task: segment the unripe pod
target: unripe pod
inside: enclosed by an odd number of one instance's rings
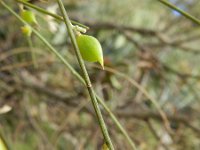
[[[78,46],[83,59],[90,62],[98,62],[100,63],[103,68],[104,66],[103,54],[101,45],[97,39],[95,37],[87,35],[78,35],[76,39],[77,41]]]
[[[26,36],[31,36],[32,30],[30,26],[29,25],[25,25],[22,27],[21,28],[22,33]]]
[[[23,19],[28,23],[33,24],[37,24],[37,21],[35,15],[32,11],[24,10],[23,10],[20,14]]]

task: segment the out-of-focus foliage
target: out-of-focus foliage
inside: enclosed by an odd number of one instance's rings
[[[200,41],[200,30],[199,26],[155,0],[147,0],[143,1],[133,0],[87,0],[83,1],[73,0],[63,0],[70,18],[91,27],[87,34],[95,36],[102,43],[105,65],[125,74],[135,80],[153,96],[166,114],[170,122],[172,134],[168,133],[154,105],[135,87],[127,80],[114,73],[99,69],[97,64],[85,62],[96,91],[104,100],[118,118],[140,150],[159,150],[163,149],[176,150],[200,150],[200,123],[199,119],[200,107],[200,69],[199,65],[200,55],[199,45]],[[64,150],[82,149],[87,150],[100,149],[103,144],[101,133],[97,123],[86,91],[82,84],[58,61],[36,37],[32,36],[33,48],[36,54],[39,66],[36,70],[32,65],[30,51],[27,40],[21,33],[21,23],[0,5],[0,109],[6,105],[12,108],[9,112],[0,114],[0,127],[4,133],[5,137],[15,150],[49,150],[53,149]],[[81,72],[76,59],[64,24],[38,12],[33,10],[36,15],[38,24],[35,28],[68,60],[77,71]],[[125,139],[118,131],[108,115],[104,112],[104,118],[106,122],[116,149],[123,150],[129,150],[130,147]],[[198,18],[200,14],[200,0],[169,0],[174,4]],[[59,14],[58,8],[55,1],[43,2],[34,1],[34,4],[53,12]],[[5,0],[15,11],[20,12],[17,3],[10,0]]]

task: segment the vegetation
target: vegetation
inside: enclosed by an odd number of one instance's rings
[[[198,150],[200,144],[199,139],[200,131],[199,110],[200,70],[198,65],[200,54],[199,46],[200,38],[199,32],[200,22],[198,18],[200,4],[199,0],[148,0],[144,1],[130,0],[117,1],[113,0],[102,0],[98,1],[58,0],[54,1],[38,0],[0,0],[0,122],[0,150],[81,150],[105,149],[134,150],[174,150]]]

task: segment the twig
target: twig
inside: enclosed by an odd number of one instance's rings
[[[31,56],[33,63],[34,68],[37,69],[38,68],[38,64],[36,60],[36,55],[33,49],[33,46],[31,37],[29,37],[31,36],[27,37],[28,44],[31,52]]]
[[[180,9],[174,5],[165,0],[157,0],[160,2],[170,8],[178,12],[190,20],[199,25],[200,25],[200,20],[195,17]]]
[[[147,120],[151,118],[157,120],[162,121],[162,117],[158,114],[154,112],[148,111],[125,111],[127,112],[123,111],[117,111],[117,114],[119,117],[134,118],[145,120]],[[191,119],[191,118],[185,116],[177,115],[173,116],[175,115],[167,115],[167,118],[171,121],[173,121],[181,123],[187,126],[197,134],[200,135],[200,129],[194,126],[190,123]]]
[[[196,80],[200,79],[200,75],[195,75],[188,73],[183,73],[176,70],[163,63],[162,64],[163,69],[164,69],[170,73],[174,74],[178,76],[183,79],[188,78],[189,78],[198,79]]]
[[[25,62],[19,63],[15,63],[10,65],[6,65],[0,68],[0,71],[5,71],[12,70],[17,68],[26,67],[34,64],[33,61],[27,61]],[[43,64],[41,63],[50,64],[53,62],[54,62],[54,61],[47,59],[46,59],[37,60],[39,61],[37,62]]]
[[[94,109],[96,113],[100,128],[101,128],[102,133],[104,137],[105,142],[110,150],[114,150],[114,148],[111,141],[109,134],[107,130],[107,128],[100,110],[96,97],[95,93],[93,88],[87,71],[83,60],[78,47],[75,36],[73,32],[72,26],[69,18],[62,2],[62,0],[57,0],[58,5],[59,3],[60,10],[62,14],[64,21],[66,25],[67,29],[69,35],[75,51],[76,56],[82,71],[84,80],[85,80],[86,85],[92,102]]]
[[[83,23],[91,27],[91,30],[97,29],[96,30],[100,29],[111,30],[116,29],[114,30],[122,31],[120,30],[134,32],[141,34],[144,34],[148,36],[156,36],[158,31],[152,30],[151,29],[139,28],[130,26],[118,25],[117,24],[104,22],[105,23],[97,23],[85,22]]]
[[[55,17],[53,18],[57,19],[61,21],[64,21],[62,16],[60,16],[56,14],[54,14],[50,12],[46,11],[46,10],[36,6],[36,5],[31,4],[31,3],[20,0],[16,0],[17,2],[22,4],[26,6],[34,9],[37,10],[37,11],[50,16]],[[90,28],[78,22],[71,20],[72,23],[76,25],[80,26],[84,28],[88,29]]]

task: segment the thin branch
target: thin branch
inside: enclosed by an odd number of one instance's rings
[[[134,118],[145,120],[151,119],[150,118],[155,120],[162,121],[162,117],[158,114],[154,112],[148,111],[118,111],[116,112],[119,117]],[[200,129],[196,127],[191,124],[191,119],[192,118],[181,115],[167,115],[167,118],[171,121],[173,121],[181,123],[188,127],[192,130],[199,135],[200,135]]]
[[[61,12],[69,35],[73,46],[75,51],[76,56],[83,74],[83,77],[85,81],[90,97],[96,114],[99,124],[100,127],[104,138],[104,141],[107,145],[110,150],[114,150],[114,148],[109,135],[107,128],[102,115],[101,112],[99,105],[97,101],[95,93],[93,88],[87,71],[83,60],[79,49],[76,40],[75,35],[72,28],[71,22],[64,7],[62,0],[57,0],[57,2],[59,6]]]
[[[83,23],[91,27],[92,30],[98,30],[100,29],[111,30],[115,29],[114,30],[122,31],[120,30],[134,32],[141,34],[144,34],[150,36],[154,36],[156,35],[158,31],[152,30],[151,29],[139,28],[130,26],[118,25],[114,23],[106,23],[108,22],[102,23],[97,23],[85,22]]]
[[[199,25],[200,25],[200,20],[199,19],[195,17],[180,9],[174,5],[165,0],[157,0],[160,2],[170,8],[178,12],[183,15],[183,16],[187,18],[193,22]]]
[[[36,55],[33,49],[33,45],[31,37],[27,37],[28,44],[30,49],[31,56],[31,60],[32,58],[34,68],[37,69],[38,68],[38,64],[36,59]]]
[[[58,14],[54,14],[50,12],[49,12],[44,9],[32,4],[31,3],[20,0],[16,0],[17,2],[22,4],[26,6],[34,9],[37,10],[37,11],[50,16],[58,20],[63,21],[64,21],[62,16],[56,15]],[[76,21],[71,20],[72,23],[76,25],[80,26],[84,28],[88,29],[90,28]]]
[[[186,79],[184,78],[189,78],[198,79],[196,80],[200,79],[200,75],[195,75],[188,73],[183,73],[176,70],[163,63],[162,64],[163,69],[164,69],[170,73],[174,74],[180,77],[181,78]]]

